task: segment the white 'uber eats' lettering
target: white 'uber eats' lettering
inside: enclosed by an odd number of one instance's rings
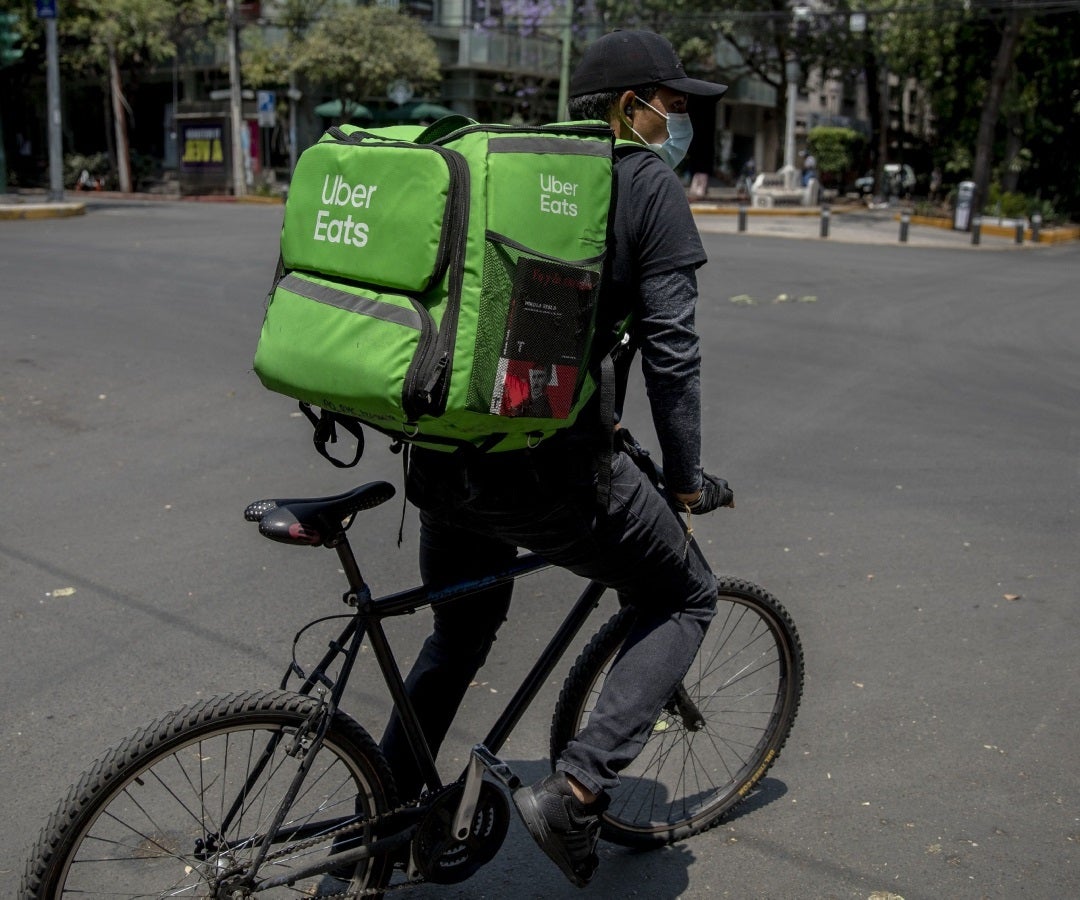
[[[324,207],[317,213],[313,237],[314,240],[338,244],[342,243],[360,248],[365,246],[368,240],[368,225],[361,221],[354,221],[350,211],[344,219],[333,214],[332,207],[350,207],[358,209],[369,208],[378,185],[351,185],[338,173],[332,183],[329,173],[324,178],[321,199]]]
[[[540,173],[539,177],[540,181],[540,208],[542,212],[575,217],[578,213],[577,203],[572,203],[568,198],[575,197],[578,187],[577,183],[560,181],[552,175]]]

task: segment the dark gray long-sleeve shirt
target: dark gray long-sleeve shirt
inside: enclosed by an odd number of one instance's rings
[[[700,437],[700,348],[694,322],[697,298],[696,270],[707,259],[682,186],[677,178],[656,154],[645,151],[631,153],[618,159],[616,166],[616,206],[611,254],[611,294],[631,298],[634,305],[633,343],[641,352],[642,369],[669,487],[676,492],[691,493],[701,488]]]
[[[696,279],[694,266],[684,267],[644,278],[640,285],[641,305],[640,318],[636,323],[643,375],[662,456],[665,476],[671,489],[680,493],[692,493],[701,488],[700,442],[701,421],[699,340],[695,329]]]

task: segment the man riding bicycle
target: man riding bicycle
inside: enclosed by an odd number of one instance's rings
[[[717,586],[708,563],[669,502],[621,449],[611,459],[610,497],[602,510],[597,503],[598,460],[602,458],[599,411],[586,408],[575,425],[532,449],[487,455],[448,454],[414,448],[406,491],[421,513],[420,567],[425,582],[447,582],[481,575],[512,560],[522,546],[579,575],[612,587],[637,610],[636,622],[608,676],[590,721],[561,755],[554,774],[515,793],[514,800],[533,838],[575,884],[585,885],[595,872],[599,817],[624,768],[637,756],[660,710],[686,672],[712,617]],[[603,303],[633,303],[633,349],[639,352],[669,493],[689,513],[702,513],[733,504],[726,482],[704,472],[700,460],[700,354],[695,325],[696,269],[707,261],[681,184],[672,169],[685,155],[693,131],[685,108],[690,95],[718,99],[727,87],[687,77],[669,41],[649,31],[616,31],[597,40],[586,51],[570,81],[570,117],[608,121],[616,138],[647,146],[653,151],[617,154],[614,178],[616,204]],[[405,683],[432,752],[440,746],[471,681],[487,656],[510,605],[512,583],[436,607],[433,627]],[[403,798],[419,796],[424,786],[399,717],[393,715],[381,742]],[[621,410],[632,352],[618,359],[616,411]]]

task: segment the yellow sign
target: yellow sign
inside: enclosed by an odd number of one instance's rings
[[[185,142],[183,155],[182,159],[184,163],[195,163],[222,162],[224,158],[220,140],[194,139],[188,138]]]
[[[181,158],[181,163],[186,166],[204,166],[224,163],[224,155],[222,137],[222,128],[202,126],[187,128],[183,133],[183,150]]]

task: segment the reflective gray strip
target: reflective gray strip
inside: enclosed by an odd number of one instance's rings
[[[421,318],[415,310],[392,305],[326,285],[310,282],[291,273],[282,280],[278,286],[290,292],[306,298],[352,312],[388,321],[418,330],[421,330]]]
[[[523,153],[594,156],[599,157],[610,157],[612,152],[610,142],[595,140],[581,140],[553,137],[549,138],[537,137],[501,137],[489,139],[489,153]]]

